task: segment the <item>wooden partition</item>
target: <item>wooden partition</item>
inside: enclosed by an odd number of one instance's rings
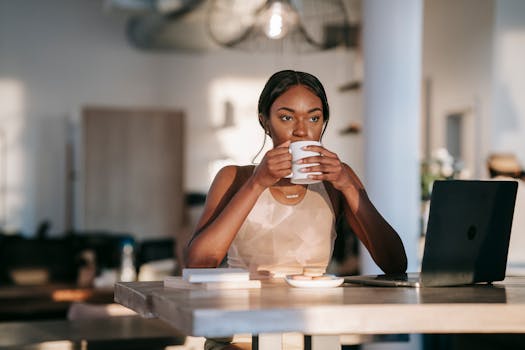
[[[100,230],[130,233],[138,240],[171,236],[176,237],[182,226],[184,206],[183,174],[184,170],[184,117],[181,111],[90,107],[84,109],[82,115],[82,172],[81,191],[82,213],[81,224],[83,230]]]

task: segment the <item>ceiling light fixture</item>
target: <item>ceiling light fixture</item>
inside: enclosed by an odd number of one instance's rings
[[[350,25],[342,0],[212,0],[208,10],[207,24],[209,33],[212,39],[221,46],[249,51],[268,52],[277,51],[282,52],[286,51],[301,52],[318,51],[344,45],[348,47],[348,42],[354,40],[357,26]]]
[[[261,11],[259,24],[268,38],[273,39],[281,39],[292,29],[294,29],[298,21],[298,14],[287,1],[269,1]]]

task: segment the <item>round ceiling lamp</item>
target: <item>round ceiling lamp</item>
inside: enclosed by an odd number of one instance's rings
[[[262,29],[265,35],[270,39],[281,39],[292,29],[294,29],[298,21],[298,14],[288,2],[280,1],[271,1],[266,4],[262,10],[258,19],[258,24]]]
[[[353,34],[355,26],[350,26],[344,3],[340,0],[212,0],[208,10],[207,22],[208,30],[212,39],[221,46],[249,51],[267,52],[278,51],[308,52],[328,49],[348,43],[348,36]]]

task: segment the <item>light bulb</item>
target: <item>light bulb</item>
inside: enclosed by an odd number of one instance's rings
[[[279,1],[272,1],[271,3],[261,16],[261,26],[266,36],[271,39],[281,39],[297,24],[298,16],[294,9],[287,3]]]

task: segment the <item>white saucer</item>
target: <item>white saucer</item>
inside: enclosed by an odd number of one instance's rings
[[[291,276],[286,276],[285,281],[289,284],[294,287],[303,288],[332,288],[340,286],[344,282],[344,278],[330,275],[324,275],[332,277],[330,279],[306,280],[308,279],[303,280],[299,279],[292,279]]]

